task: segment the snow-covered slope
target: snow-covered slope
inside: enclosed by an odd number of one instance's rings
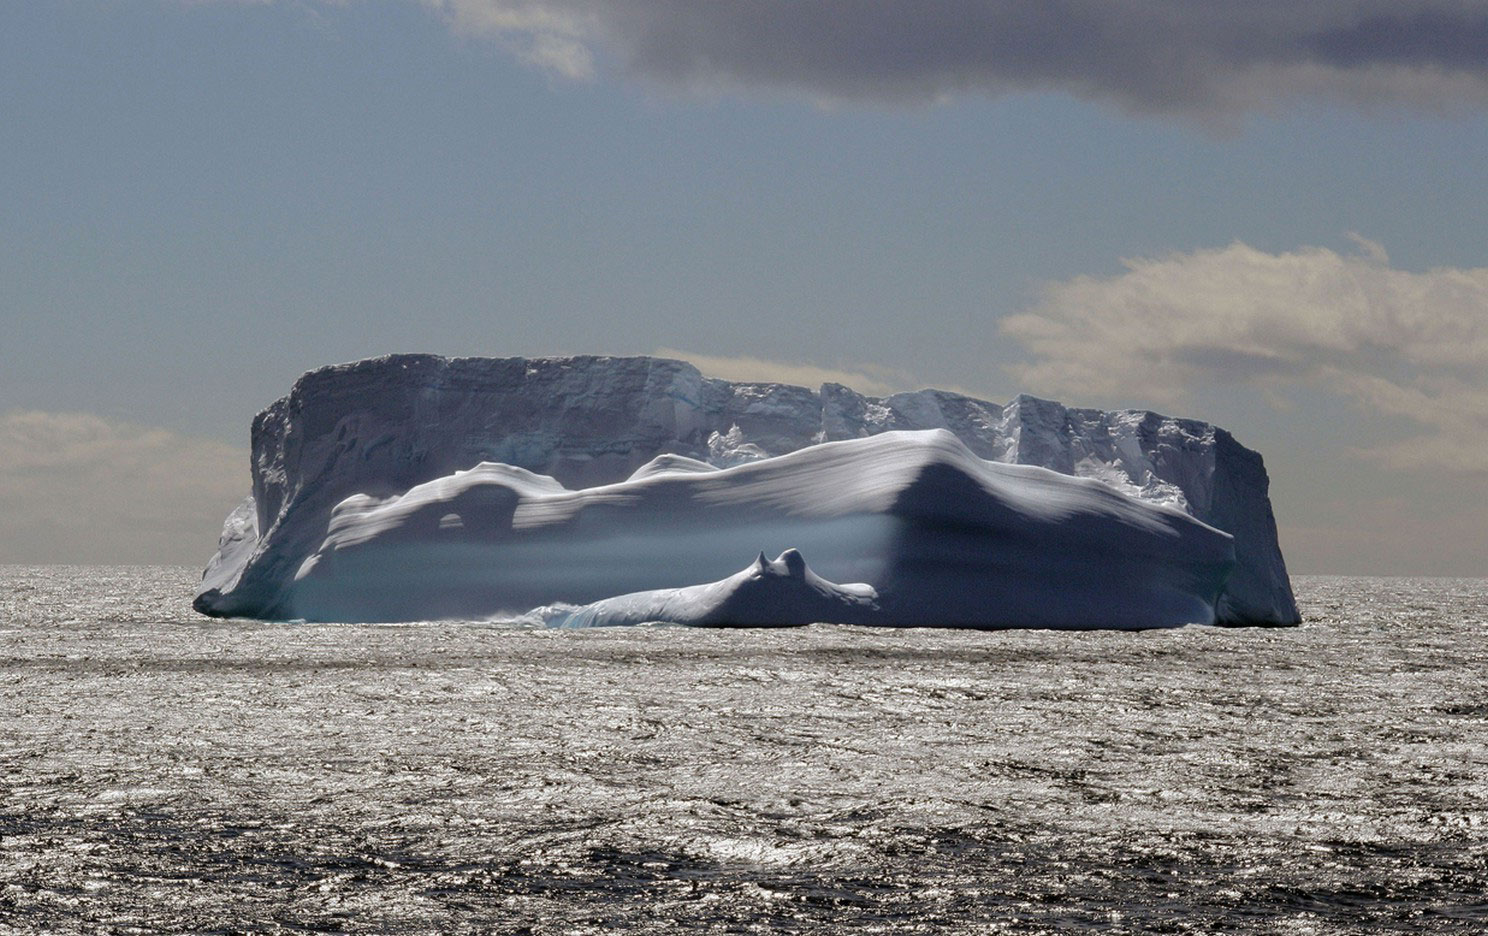
[[[1234,536],[1235,567],[1216,602],[1220,623],[1294,624],[1298,616],[1279,549],[1261,457],[1210,424],[1144,413],[1072,409],[1023,395],[1004,406],[934,389],[873,399],[832,383],[816,391],[787,385],[738,383],[706,378],[685,362],[649,358],[449,359],[427,355],[397,355],[312,371],[253,422],[253,494],[230,518],[195,605],[217,615],[282,616],[293,612],[285,602],[306,560],[323,551],[336,515],[347,516],[344,501],[359,495],[378,505],[487,462],[524,470],[523,495],[541,488],[551,494],[684,473],[702,479],[722,469],[792,452],[823,442],[867,438],[893,430],[946,429],[980,461],[1043,466],[1063,474],[1094,479],[1143,503],[1171,506]],[[631,591],[698,584],[725,576],[760,548],[801,547],[818,566],[827,557],[806,541],[752,544],[706,576],[670,583],[655,579],[581,600],[592,601]]]
[[[908,626],[1150,627],[1214,621],[1217,597],[1233,566],[1232,538],[1174,509],[1134,500],[1097,481],[980,459],[948,430],[927,430],[826,443],[718,471],[672,465],[639,472],[640,478],[573,491],[523,469],[487,462],[382,498],[359,494],[343,499],[317,527],[318,545],[268,599],[277,614],[319,620],[394,620],[515,616],[542,605],[600,603],[587,617],[607,622],[663,618],[688,623],[805,623],[816,620]],[[783,576],[724,578],[746,556],[785,545],[808,552],[825,578],[810,573],[786,551]]]

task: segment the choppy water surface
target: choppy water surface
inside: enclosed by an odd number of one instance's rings
[[[601,932],[955,932],[1268,933],[1482,932],[1488,914],[1488,580],[1302,578],[1295,583],[1308,623],[1299,629],[1107,633],[879,631],[836,627],[734,632],[655,629],[560,632],[471,624],[340,626],[211,622],[190,613],[191,569],[4,568],[0,582],[0,932]]]

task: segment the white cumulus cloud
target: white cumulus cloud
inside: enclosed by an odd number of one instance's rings
[[[595,17],[583,10],[581,6],[519,0],[492,2],[485,0],[419,0],[426,6],[441,14],[459,33],[503,40],[524,62],[542,67],[572,81],[593,78],[595,71],[593,57],[589,43],[601,30]]]
[[[1392,267],[1383,247],[1358,237],[1360,253],[1346,254],[1315,246],[1273,255],[1242,244],[1125,262],[1126,272],[1111,277],[1080,277],[1047,285],[1033,308],[1002,320],[1002,331],[1026,345],[1032,360],[1015,370],[1026,386],[1071,397],[1126,396],[1178,404],[1194,387],[1217,383],[1245,383],[1264,388],[1305,387],[1339,394],[1379,413],[1406,418],[1421,427],[1419,436],[1368,448],[1367,455],[1399,468],[1428,466],[1472,473],[1488,471],[1488,269],[1437,268],[1418,273]]]

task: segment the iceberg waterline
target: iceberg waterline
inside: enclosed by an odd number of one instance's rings
[[[1231,624],[1291,624],[1298,618],[1276,539],[1261,458],[1209,424],[1142,413],[1103,413],[1022,397],[1005,406],[934,390],[875,399],[831,383],[819,389],[710,380],[683,362],[649,358],[449,359],[425,355],[398,355],[313,371],[253,422],[253,494],[230,515],[195,604],[205,614],[345,620],[489,616],[547,606],[592,606],[584,621],[613,624],[658,607],[685,623],[794,623],[795,617],[890,625],[1140,627],[1209,621]],[[805,555],[812,581],[837,597],[811,612],[786,610],[794,578],[763,586],[737,581],[751,556],[790,549]],[[772,620],[740,613],[751,588]]]

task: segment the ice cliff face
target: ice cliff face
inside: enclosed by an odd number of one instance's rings
[[[946,429],[982,460],[1034,466],[1100,481],[1141,501],[1174,507],[1233,536],[1236,565],[1215,606],[1220,623],[1289,625],[1299,619],[1279,547],[1262,458],[1213,425],[1143,412],[1076,409],[1022,395],[1005,406],[935,389],[870,398],[833,383],[816,390],[779,384],[732,382],[708,378],[685,362],[642,357],[498,359],[397,355],[313,370],[253,421],[253,495],[230,516],[196,602],[197,610],[216,615],[276,616],[285,586],[323,543],[333,510],[349,497],[387,498],[486,462],[515,466],[573,489],[620,482],[660,456],[676,456],[664,470],[707,470],[777,456],[823,442],[871,437],[892,430]]]

